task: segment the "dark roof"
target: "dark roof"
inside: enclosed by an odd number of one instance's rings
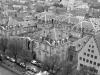
[[[85,16],[86,12],[86,10],[84,9],[74,9],[76,10],[71,10],[70,13],[76,16]]]
[[[98,12],[94,12],[92,15],[93,18],[98,18],[100,16],[100,12],[96,11]]]
[[[98,34],[94,36],[95,41],[98,49],[100,53],[100,33],[98,33]]]

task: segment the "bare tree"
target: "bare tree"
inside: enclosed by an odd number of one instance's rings
[[[8,55],[11,57],[12,57],[16,60],[14,61],[17,62],[17,58],[18,58],[23,49],[22,42],[18,41],[20,40],[14,39],[12,40],[10,40],[8,44],[8,49],[6,53]]]
[[[47,57],[42,64],[42,69],[43,71],[47,71],[51,74],[49,75],[56,75],[60,74],[63,70],[64,62],[62,61],[60,61],[60,57],[58,55],[54,55],[50,57],[47,56]]]
[[[32,55],[29,51],[25,50],[23,50],[20,54],[21,62],[22,60],[25,64],[26,66],[27,62],[31,62],[32,58],[33,59]]]
[[[8,42],[8,38],[4,37],[1,37],[0,40],[0,50],[4,55],[5,53],[5,52],[7,49]]]

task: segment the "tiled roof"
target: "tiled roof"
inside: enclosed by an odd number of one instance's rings
[[[100,17],[100,12],[94,12],[92,16],[93,18],[97,18]]]
[[[84,9],[75,10],[77,9],[73,10],[72,10],[69,12],[76,16],[85,16],[86,12],[86,10]]]
[[[75,25],[79,23],[80,21],[78,18],[74,17],[69,17],[69,20],[71,24],[75,24]]]
[[[10,17],[9,16],[9,20],[8,25],[14,25],[18,24],[18,21],[13,19]]]
[[[18,24],[22,24],[23,26],[24,27],[33,26],[37,24],[33,21],[21,21],[23,22],[19,22]]]
[[[23,21],[23,17],[16,17],[15,19],[19,22]]]
[[[56,17],[55,16],[55,15],[48,14],[50,15],[45,15],[41,17],[40,18],[40,19],[45,20],[51,20]]]
[[[34,15],[40,18],[41,16],[48,15],[53,15],[53,13],[46,12],[42,12]]]
[[[87,42],[88,40],[89,42],[90,36],[86,36],[74,42],[73,44],[76,48],[76,51],[78,51],[82,49],[83,47],[83,45],[84,47]]]
[[[66,18],[68,17],[65,15],[58,15],[60,16],[57,16],[56,15],[55,20],[61,21]]]
[[[91,29],[95,30],[93,24],[91,22],[83,21],[82,23],[82,27],[85,28]]]
[[[56,28],[54,28],[50,30],[49,29],[49,33],[47,29],[47,33],[46,31],[48,37],[53,40],[57,40],[61,39],[61,31]]]
[[[91,21],[95,29],[96,30],[100,30],[100,19],[92,18],[91,17]]]
[[[61,20],[69,23],[70,21],[69,16],[68,18],[63,18],[65,19]]]
[[[99,51],[100,54],[100,33],[94,36],[94,37],[97,47]]]

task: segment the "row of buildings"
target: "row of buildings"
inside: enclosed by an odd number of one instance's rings
[[[62,13],[60,13],[58,16],[54,11],[54,6],[49,7],[48,10],[40,13],[37,13],[37,12],[29,14],[29,12],[27,11],[23,13],[20,13],[18,12],[16,17],[11,16],[7,18],[6,24],[0,26],[0,34],[7,37],[14,38],[16,37],[19,40],[23,41],[23,47],[30,51],[33,51],[33,49],[36,53],[36,58],[42,61],[48,56],[52,56],[53,54],[57,54],[60,56],[61,60],[67,60],[72,63],[76,65],[78,70],[80,67],[81,66],[91,66],[96,68],[98,73],[99,73],[100,69],[100,63],[99,58],[100,60],[99,49],[99,41],[100,35],[99,37],[100,31],[100,20],[99,18],[91,17],[86,17],[85,14],[90,12],[89,6],[86,7],[82,7],[82,5],[84,6],[84,3],[81,2],[82,4],[67,12],[67,10]],[[15,19],[17,18],[19,19],[18,15],[22,16],[23,20],[19,21]],[[58,8],[61,9],[66,9],[66,7],[62,7],[64,8]],[[75,0],[73,0],[72,5],[74,4]],[[34,47],[34,42],[36,45],[36,47]],[[98,9],[93,9],[93,10],[97,10]],[[92,10],[90,11],[93,12]],[[6,13],[5,14],[7,17]],[[59,11],[61,12],[63,11]]]

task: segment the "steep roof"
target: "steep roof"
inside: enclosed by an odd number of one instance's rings
[[[100,33],[98,33],[98,34],[94,36],[95,41],[98,49],[100,53]]]
[[[90,38],[90,36],[86,36],[74,42],[73,44],[76,48],[76,51],[78,51],[82,49],[89,40]]]
[[[60,31],[56,28],[54,28],[50,30],[50,36],[51,34],[50,38],[54,40],[58,40],[61,39],[61,31]]]
[[[14,25],[18,24],[18,21],[13,19],[10,17],[9,18],[8,27],[10,25]]]

